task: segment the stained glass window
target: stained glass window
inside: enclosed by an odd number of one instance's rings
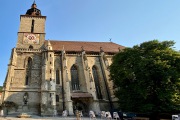
[[[78,73],[77,67],[74,65],[71,67],[71,78],[72,86],[72,90],[80,90],[79,82]]]

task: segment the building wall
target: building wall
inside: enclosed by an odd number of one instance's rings
[[[7,74],[4,84],[4,91],[2,97],[2,102],[10,101],[16,104],[16,106],[4,107],[9,112],[6,114],[19,114],[23,112],[26,112],[30,114],[47,115],[53,115],[56,110],[58,114],[62,114],[62,111],[66,109],[70,115],[74,115],[74,105],[79,104],[84,110],[85,114],[87,114],[89,110],[93,110],[97,113],[103,110],[109,110],[113,103],[117,100],[114,96],[113,89],[113,84],[109,77],[109,66],[112,62],[112,55],[107,55],[102,51],[98,53],[90,53],[86,54],[86,51],[82,50],[81,52],[73,53],[66,52],[65,50],[60,51],[54,50],[49,40],[45,45],[45,24],[46,16],[26,16],[22,15],[21,17],[20,26],[18,34],[18,38],[16,48],[13,47],[8,67]],[[77,67],[80,90],[72,90],[71,68],[74,64]],[[94,67],[97,69],[97,73],[102,96],[102,99],[98,99],[95,84],[92,68]],[[39,44],[28,43],[28,44],[23,41],[26,34],[32,34],[38,36]],[[83,95],[79,98],[72,98],[73,92],[87,93],[93,97],[85,98]],[[59,77],[60,83],[56,84],[57,80],[56,75],[56,70],[59,70]],[[34,29],[32,33],[32,20],[34,20]],[[59,100],[56,100],[56,96],[58,96]],[[29,59],[33,61],[28,63]],[[28,67],[27,65],[31,63]]]
[[[66,109],[72,109],[73,102],[71,99],[71,95],[74,91],[72,90],[71,81],[71,66],[76,65],[78,69],[78,74],[80,86],[80,92],[87,92],[92,94],[93,98],[88,104],[87,102],[88,109],[99,110],[109,110],[109,100],[106,85],[110,88],[109,94],[113,101],[113,96],[112,81],[105,77],[108,77],[109,73],[108,69],[105,69],[105,63],[102,63],[102,58],[100,54],[95,55],[87,54],[86,66],[83,58],[82,60],[82,53],[74,54],[66,54],[66,60],[67,64],[66,66],[66,70],[62,67],[63,63],[61,54],[54,54],[54,52],[45,52],[25,51],[20,51],[18,48],[14,54],[15,58],[11,57],[12,63],[16,63],[14,68],[11,70],[14,71],[7,74],[13,76],[6,80],[6,83],[9,83],[9,89],[6,84],[7,91],[5,93],[7,94],[4,100],[9,101],[13,101],[19,106],[16,111],[22,111],[22,106],[24,105],[23,101],[23,97],[26,92],[29,94],[28,101],[28,105],[32,109],[27,110],[35,114],[40,114],[44,111],[44,115],[51,115],[54,108],[56,109],[58,114],[61,114],[63,110],[63,95],[65,98]],[[94,65],[97,69],[101,90],[102,95],[102,99],[98,100],[96,93],[95,85],[94,80],[90,81],[91,76],[93,80],[92,68]],[[28,58],[32,58],[32,63],[31,74],[30,79],[28,85],[25,85],[26,69],[27,62]],[[54,104],[55,106],[50,109],[48,114],[45,110],[49,107],[51,107],[51,103],[48,103],[53,99],[49,95],[49,93],[54,93],[55,96],[58,95],[60,100],[56,101],[56,97],[53,98]],[[50,78],[56,83],[56,70],[59,70],[59,74],[60,84],[55,84],[55,90],[51,89],[51,85]],[[47,90],[44,92],[43,81],[47,83]],[[113,56],[108,56],[108,62],[111,63],[111,57]],[[10,110],[8,114],[13,113],[14,109]],[[43,101],[45,102],[44,104],[50,104],[45,107],[43,105]],[[62,88],[64,84],[64,95],[63,93]],[[103,74],[103,69],[105,72],[105,76]],[[67,102],[70,98],[70,104]],[[107,85],[105,82],[106,78],[107,80]],[[64,71],[64,78],[62,75]],[[40,111],[41,108],[45,108]],[[43,63],[44,60],[46,64]],[[51,73],[50,71],[51,68]],[[44,75],[43,73],[44,70]]]

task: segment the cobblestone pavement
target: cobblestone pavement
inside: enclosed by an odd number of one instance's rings
[[[76,120],[76,117],[65,117],[67,118],[61,117],[47,117],[33,116],[30,118],[18,118],[15,116],[9,116],[7,117],[0,117],[0,120]],[[81,120],[94,120],[87,117],[82,117]],[[97,119],[93,119],[96,120],[102,120],[99,118],[95,118]]]

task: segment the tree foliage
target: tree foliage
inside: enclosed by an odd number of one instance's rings
[[[114,56],[112,65],[110,67],[110,76],[117,88],[115,94],[119,101],[120,110],[124,111],[152,113],[169,112],[175,112],[180,111],[180,53],[176,51],[172,48],[175,42],[171,41],[166,41],[160,42],[157,40],[152,40],[154,41],[145,42],[139,45],[134,46],[133,48],[126,48]]]
[[[1,85],[0,88],[0,92],[2,92],[3,87]]]

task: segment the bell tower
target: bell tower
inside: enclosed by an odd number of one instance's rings
[[[18,38],[16,48],[31,49],[41,49],[43,46],[45,39],[45,26],[46,16],[42,16],[41,13],[41,12],[38,8],[37,10],[37,6],[35,2],[35,0],[30,9],[28,9],[25,15],[21,15],[20,18],[20,25],[18,33]]]

